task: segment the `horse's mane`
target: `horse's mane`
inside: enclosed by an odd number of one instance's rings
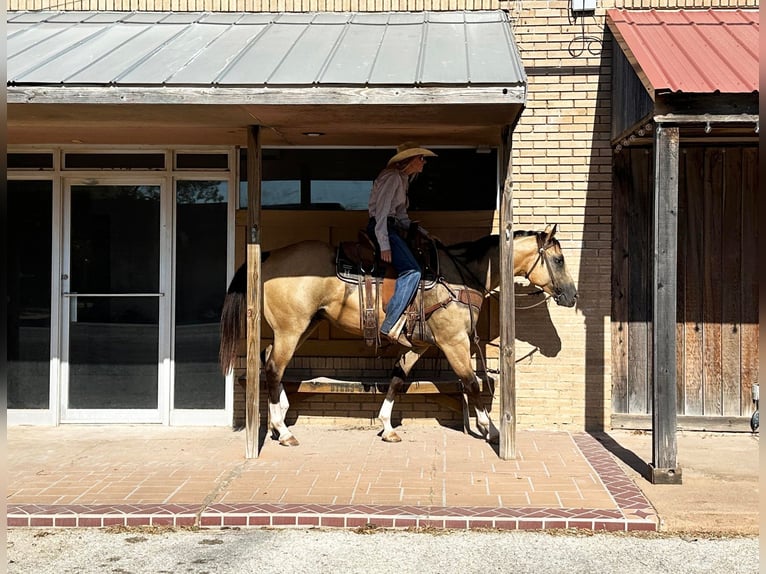
[[[453,256],[458,257],[466,263],[482,260],[486,254],[488,250],[499,245],[499,235],[491,234],[480,238],[476,240],[457,243],[443,248]],[[540,232],[525,230],[514,230],[514,238],[525,236],[536,236]]]
[[[489,249],[499,245],[499,236],[495,234],[485,236],[473,241],[467,241],[443,247],[452,257],[458,257],[466,263],[474,261],[480,261],[486,254]]]

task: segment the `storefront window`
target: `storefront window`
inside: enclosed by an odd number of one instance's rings
[[[6,277],[7,281],[7,356],[8,362],[7,400],[9,409],[48,409],[50,400],[51,314],[52,214],[52,181],[25,181],[9,180],[8,185],[7,209],[8,216],[7,241],[8,249]]]
[[[226,290],[227,208],[228,186],[227,181],[180,181],[176,185],[176,249],[175,360],[174,409],[222,409],[225,405],[225,380],[218,365],[219,322],[222,305]]]
[[[394,149],[264,149],[262,155],[262,208],[267,209],[315,209],[365,211],[373,181],[393,153]],[[411,210],[446,211],[475,210],[494,210],[497,202],[497,152],[493,149],[478,151],[474,148],[458,149],[436,149],[438,157],[430,159],[424,171],[412,182],[409,193]],[[247,189],[246,150],[242,150],[240,158],[240,180],[238,204],[239,209],[247,209]]]

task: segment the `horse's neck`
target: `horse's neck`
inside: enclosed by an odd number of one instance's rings
[[[465,284],[476,289],[487,291],[492,291],[499,286],[501,273],[500,269],[499,244],[490,246],[483,258],[469,262],[457,257],[440,257],[440,272],[449,283]],[[515,236],[513,249],[514,257],[513,276],[525,276],[537,255],[537,238],[533,235]]]
[[[464,258],[455,255],[441,254],[439,259],[440,273],[448,283],[461,284],[483,292],[490,291],[496,287],[499,282],[499,274],[496,282],[494,277],[498,251],[496,247],[492,247],[482,259],[466,262]]]

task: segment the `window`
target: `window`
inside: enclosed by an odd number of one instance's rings
[[[177,153],[175,157],[175,168],[179,170],[228,170],[228,153]]]
[[[42,170],[49,170],[53,168],[53,153],[7,153],[7,167],[10,169],[22,169],[31,170],[35,169]]]
[[[173,406],[177,409],[222,409],[225,405],[225,380],[218,365],[219,323],[226,286],[226,259],[228,182],[215,180],[201,181],[181,180],[176,183],[176,223],[175,374]]]
[[[394,149],[265,149],[262,155],[262,208],[267,209],[321,209],[366,211],[371,187],[374,179],[394,153]],[[411,183],[409,210],[455,211],[460,210],[495,210],[497,191],[497,150],[479,153],[473,148],[436,150],[438,157],[430,158],[423,173]],[[247,209],[246,150],[241,150],[240,161],[239,209]]]
[[[52,181],[27,181],[9,180],[8,185],[8,227],[7,231],[8,251],[6,275],[7,281],[7,406],[11,409],[48,409],[50,397],[51,324],[52,202]]]
[[[127,153],[66,153],[64,160],[64,169],[151,169],[156,170],[165,168],[165,153]]]

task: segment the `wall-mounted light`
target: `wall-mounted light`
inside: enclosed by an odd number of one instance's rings
[[[571,10],[573,14],[594,12],[596,8],[596,0],[571,0]]]
[[[303,132],[303,135],[309,137],[320,137],[325,135],[325,133],[323,132]]]

